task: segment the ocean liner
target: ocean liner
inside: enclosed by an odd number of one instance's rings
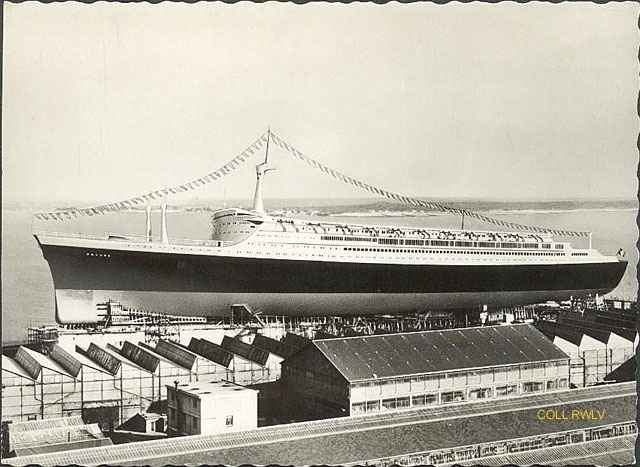
[[[150,206],[147,207],[147,236],[107,235],[102,237],[42,232],[33,232],[51,271],[55,288],[56,320],[64,324],[97,322],[97,303],[116,300],[131,308],[174,315],[207,316],[229,316],[231,305],[242,303],[266,315],[300,316],[393,314],[417,311],[510,306],[608,293],[618,285],[628,264],[619,257],[604,256],[593,248],[575,249],[568,243],[557,242],[548,234],[371,226],[309,221],[272,216],[265,213],[262,200],[263,178],[268,169],[266,162],[258,165],[253,209],[223,208],[212,215],[212,233],[208,240],[181,240],[168,238],[166,224],[166,202],[162,206],[160,239],[150,236]]]

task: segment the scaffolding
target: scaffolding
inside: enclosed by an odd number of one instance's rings
[[[166,340],[176,342],[180,342],[180,325],[171,321],[171,320],[164,318],[155,318],[157,319],[146,321],[144,323],[144,340],[147,345],[156,344],[161,340]]]
[[[46,354],[52,346],[58,342],[59,338],[59,329],[55,326],[44,326],[36,327],[30,326],[28,329],[28,341],[27,343],[29,347],[37,350],[41,353]]]

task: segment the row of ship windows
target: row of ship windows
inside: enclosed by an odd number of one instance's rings
[[[453,246],[491,248],[503,248],[550,249],[551,245],[547,243],[498,242],[482,241],[444,240],[426,240],[408,239],[382,238],[368,238],[344,236],[321,236],[321,240],[336,241],[362,241],[377,242],[384,245],[401,245],[424,246]],[[555,244],[555,249],[564,249],[564,244]]]
[[[249,231],[224,231],[220,232],[216,232],[215,234],[217,235],[234,234],[247,234],[251,232]]]
[[[443,250],[427,250],[421,249],[417,250],[411,249],[390,249],[366,248],[344,247],[345,251],[383,252],[394,253],[444,253],[448,254],[453,253],[459,253],[481,255],[502,255],[535,256],[561,256],[565,253],[537,252],[509,252],[497,251],[499,252],[491,251],[465,251]],[[588,254],[584,253],[582,255],[586,256]]]
[[[563,256],[564,252],[514,252],[504,251],[500,252],[490,251],[472,251],[436,250],[414,249],[395,249],[373,248],[342,247],[343,251],[373,252],[398,253],[427,253],[446,254],[459,253],[478,255],[490,255],[545,256]],[[326,247],[310,245],[296,245],[274,244],[266,244],[260,243],[255,245],[274,247],[278,246],[283,247],[298,248],[319,250],[324,250]],[[339,248],[333,247],[328,247],[329,250],[336,250]],[[581,255],[587,256],[587,253],[582,253]],[[278,255],[281,253],[274,253]],[[250,253],[248,250],[246,253]]]
[[[248,222],[244,221],[237,222],[233,221],[235,222],[230,222],[218,223],[214,225],[214,228],[217,227],[225,225],[231,225],[244,224],[248,224]]]
[[[99,257],[111,257],[111,255],[110,254],[94,253],[88,253],[90,252],[86,253],[86,256]]]
[[[353,241],[374,242],[376,242],[377,238],[359,237],[352,237],[332,236],[321,236],[321,240],[340,241],[346,240]]]

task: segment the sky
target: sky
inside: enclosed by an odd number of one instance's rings
[[[3,122],[3,203],[73,203],[112,202],[200,177],[230,160],[270,127],[277,135],[307,155],[364,182],[410,196],[521,199],[635,197],[637,187],[638,5],[632,2],[597,5],[589,3],[469,4],[327,4],[297,5],[277,3],[95,4],[29,2],[18,4],[4,3]],[[275,169],[265,180],[265,198],[332,198],[369,196],[318,173],[274,146],[268,158]],[[252,198],[255,175],[252,161],[228,178],[172,200],[178,202],[211,197]]]

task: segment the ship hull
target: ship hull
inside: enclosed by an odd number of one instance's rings
[[[392,314],[419,311],[518,305],[607,293],[617,286],[626,268],[626,262],[523,264],[450,265],[446,264],[390,264],[193,255],[114,250],[102,250],[97,255],[95,249],[41,244],[42,251],[50,267],[56,292],[56,319],[62,323],[83,323],[96,322],[95,304],[111,299],[120,301],[126,306],[143,310],[178,315],[203,316],[228,316],[230,304],[245,303],[264,314],[298,316]]]

